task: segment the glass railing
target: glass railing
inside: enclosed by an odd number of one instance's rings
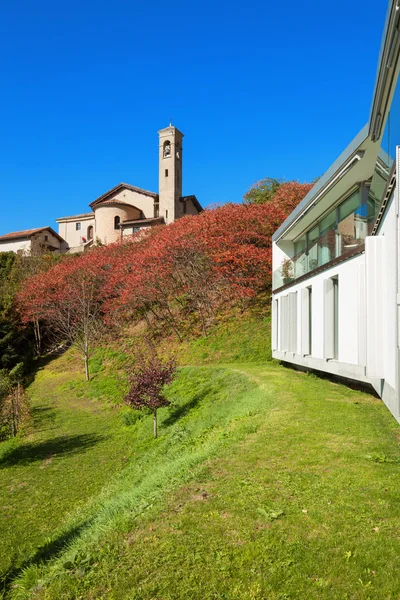
[[[367,218],[353,213],[340,222],[337,227],[331,229],[320,236],[318,240],[294,256],[283,261],[279,268],[274,271],[273,276],[273,289],[286,285],[339,257],[348,254],[356,248],[363,245],[367,234]]]

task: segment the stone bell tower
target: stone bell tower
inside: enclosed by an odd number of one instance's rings
[[[159,136],[159,216],[164,218],[166,224],[173,222],[177,218],[183,216],[183,205],[180,199],[182,196],[182,144],[183,134],[175,127],[170,124],[170,126],[158,132]]]

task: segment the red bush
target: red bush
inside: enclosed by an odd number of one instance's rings
[[[166,227],[156,227],[119,244],[96,248],[73,259],[62,261],[47,272],[27,281],[18,298],[19,305],[25,321],[40,319],[50,323],[59,304],[68,307],[73,319],[77,320],[83,294],[90,294],[97,314],[110,321],[120,317],[143,318],[149,323],[159,322],[173,329],[179,337],[182,321],[197,316],[205,333],[208,322],[222,302],[250,298],[271,288],[272,234],[309,190],[312,185],[289,182],[281,185],[274,195],[273,201],[263,204],[231,204],[205,211],[197,216],[187,216]]]

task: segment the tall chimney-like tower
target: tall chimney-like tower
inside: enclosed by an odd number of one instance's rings
[[[170,126],[158,132],[159,138],[159,215],[164,218],[166,224],[170,223],[181,216],[183,216],[183,207],[180,199],[182,196],[182,144],[183,134],[176,128],[170,124]]]

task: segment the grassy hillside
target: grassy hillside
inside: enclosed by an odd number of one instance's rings
[[[69,353],[43,367],[30,389],[36,420],[27,438],[2,446],[0,501],[8,509],[2,513],[0,526],[6,545],[1,547],[0,564],[12,586],[5,588],[10,598],[170,600],[205,599],[388,599],[400,596],[400,578],[397,567],[400,544],[398,533],[400,506],[398,502],[400,429],[380,401],[369,395],[268,362],[268,321],[243,317],[239,324],[223,322],[208,339],[182,345],[178,350],[183,367],[168,393],[174,405],[160,411],[160,438],[151,438],[151,417],[115,407],[115,401],[123,392],[124,382],[118,372],[125,356],[109,350],[96,353],[93,363],[96,373],[88,387]]]

